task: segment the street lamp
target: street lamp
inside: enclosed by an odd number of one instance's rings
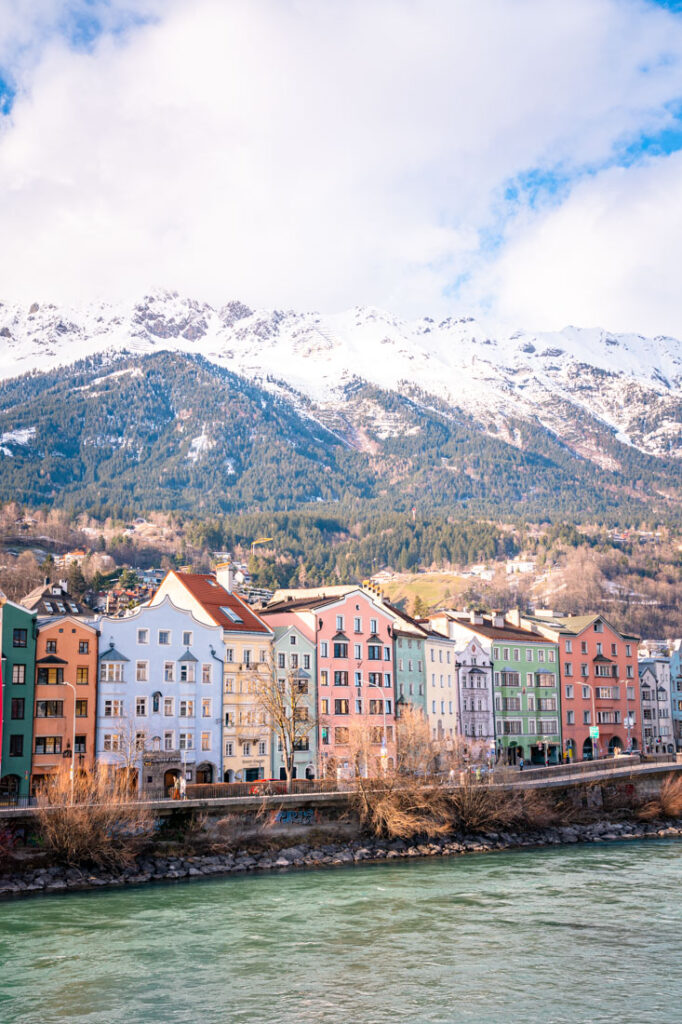
[[[596,714],[595,699],[594,686],[583,681],[581,686],[588,688],[591,694],[592,708],[592,723],[593,727],[597,727]],[[599,758],[599,743],[597,737],[596,746],[597,753],[595,758],[595,739],[591,737],[592,757],[594,759]]]
[[[77,692],[75,686],[68,682],[63,680],[60,685],[67,686],[73,691],[74,697],[73,719],[72,736],[72,742],[71,747],[72,757],[70,773],[70,802],[72,806],[74,802],[75,761],[75,746],[76,724],[76,708]]]

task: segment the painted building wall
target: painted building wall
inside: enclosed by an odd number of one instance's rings
[[[668,657],[642,658],[638,665],[640,688],[642,740],[645,753],[672,753],[676,750],[672,717],[671,678],[671,663]]]
[[[52,773],[65,763],[91,770],[95,760],[95,733],[97,688],[98,629],[82,618],[73,616],[62,618],[39,618],[36,648],[36,678],[33,721],[32,787],[45,775]]]
[[[397,700],[411,705],[426,714],[427,697],[426,692],[426,669],[425,634],[396,628],[394,632],[395,642],[395,671],[396,683],[395,688]]]
[[[425,640],[426,699],[425,710],[432,738],[436,740],[454,741],[457,730],[457,672],[454,642],[448,638],[430,630]]]
[[[188,611],[175,607],[168,597],[155,606],[141,608],[124,618],[101,617],[98,621],[101,636],[99,686],[97,709],[97,754],[100,761],[116,768],[133,768],[137,774],[139,790],[158,787],[158,765],[171,772],[184,771],[187,782],[214,782],[222,780],[223,664],[221,658],[223,651],[221,627],[200,621]]]
[[[293,681],[297,681],[300,688],[305,687],[307,692],[301,695],[301,709],[305,708],[311,723],[316,723],[318,715],[316,673],[316,651],[314,639],[304,633],[302,629],[293,625],[275,627],[273,650],[274,665],[280,685],[288,686]],[[295,778],[302,779],[319,777],[317,737],[319,728],[315,724],[300,741],[301,749],[296,751],[294,757]],[[284,760],[280,740],[274,733],[271,738],[271,776],[276,779],[285,778]]]
[[[456,649],[458,716],[457,733],[467,739],[482,744],[488,752],[495,752],[494,698],[493,691],[493,669],[492,660],[482,644],[476,637],[472,637],[469,641]]]
[[[7,600],[0,607],[0,637],[3,681],[2,708],[3,727],[0,760],[0,793],[17,792],[21,798],[30,794],[30,779],[33,738],[33,714],[35,685],[36,615]]]
[[[673,643],[670,666],[671,684],[671,698],[674,740],[677,751],[682,750],[682,639],[676,639]]]

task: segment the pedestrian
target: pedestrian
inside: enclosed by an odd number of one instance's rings
[[[184,775],[181,775],[179,782],[180,799],[185,801],[186,797],[186,780]]]
[[[520,771],[524,771],[524,758],[520,756],[519,761],[519,767]]]

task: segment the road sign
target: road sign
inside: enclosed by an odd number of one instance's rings
[[[599,739],[599,728],[596,726],[591,726],[589,730],[589,734],[591,739]]]

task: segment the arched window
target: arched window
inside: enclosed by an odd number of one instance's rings
[[[152,694],[152,709],[153,713],[159,713],[160,707],[161,694],[158,690]]]

